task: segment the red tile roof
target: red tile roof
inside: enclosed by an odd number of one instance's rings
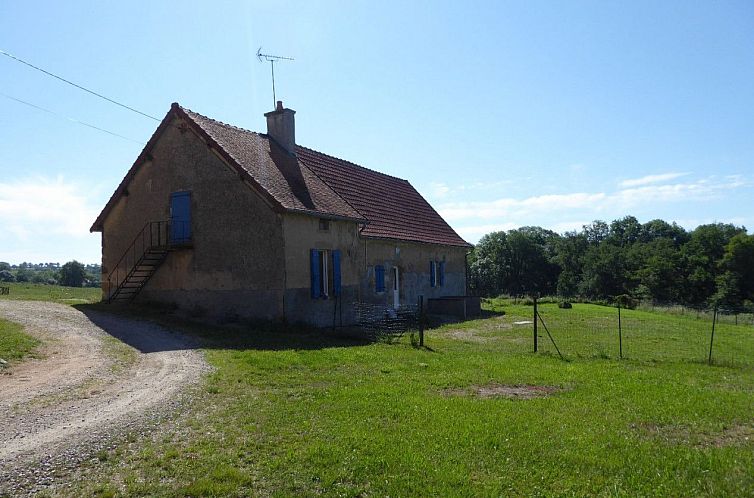
[[[325,214],[332,217],[366,221],[363,217],[308,168],[302,166],[299,160],[293,155],[288,153],[275,142],[264,135],[232,126],[206,117],[187,109],[181,109],[195,123],[256,182],[258,186],[269,194],[283,210],[306,212],[317,215]]]
[[[408,181],[365,168],[356,164],[298,145],[297,152],[298,158],[370,222],[361,233],[368,237],[416,241],[437,244],[459,246],[469,246],[444,220],[414,188]]]
[[[257,133],[220,122],[173,104],[170,111],[158,128],[91,228],[92,231],[101,231],[104,220],[140,166],[148,156],[158,137],[175,117],[183,118],[263,196],[276,208],[282,211],[300,212],[322,217],[348,219],[367,224],[361,232],[365,237],[414,241],[435,244],[470,247],[407,181],[377,172],[305,147],[297,146],[297,156],[292,156],[266,135]]]

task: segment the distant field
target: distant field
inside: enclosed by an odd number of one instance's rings
[[[176,428],[144,439],[136,434],[128,441],[85,465],[69,492],[73,495],[198,496],[592,496],[754,496],[754,403],[754,337],[749,328],[721,329],[720,355],[738,358],[739,362],[705,365],[706,354],[688,334],[704,334],[708,324],[691,318],[643,312],[627,316],[625,360],[618,360],[617,340],[609,329],[614,309],[578,304],[573,310],[543,309],[544,317],[568,361],[560,360],[542,330],[540,354],[531,353],[532,331],[530,323],[532,308],[499,302],[489,306],[507,314],[426,331],[427,350],[413,346],[408,334],[394,344],[349,342],[318,333],[297,335],[255,329],[219,328],[187,323],[156,312],[150,318],[202,338],[214,370]],[[726,345],[722,337],[736,337]]]
[[[12,362],[20,360],[32,353],[35,347],[40,344],[38,340],[25,333],[20,325],[0,318],[0,358],[8,362]],[[2,367],[0,365],[0,373]]]
[[[101,298],[101,288],[81,288],[52,285],[25,283],[0,283],[0,287],[9,287],[9,295],[0,295],[0,299],[33,300],[51,301],[72,304],[77,304],[98,302]]]

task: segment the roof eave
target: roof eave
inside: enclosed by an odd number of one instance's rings
[[[463,248],[472,248],[475,246],[464,241],[460,241],[463,243],[453,243],[434,241],[419,240],[415,239],[383,236],[366,235],[362,233],[361,235],[363,238],[377,240],[395,241],[404,242],[409,242],[421,244],[434,245],[447,246]]]
[[[319,211],[303,209],[287,208],[285,212],[297,214],[301,214],[319,218],[334,220],[355,222],[361,224],[369,224],[368,220],[364,218],[347,216],[340,215]]]
[[[173,103],[170,109],[148,141],[137,158],[96,219],[90,229],[90,233],[103,231],[105,220],[116,203],[127,189],[128,185],[142,163],[150,159],[149,156],[151,149],[167,127],[169,122],[174,116],[176,110],[180,108],[177,103]]]

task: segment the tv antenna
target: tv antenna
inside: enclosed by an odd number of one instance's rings
[[[275,82],[274,67],[275,62],[285,60],[289,61],[293,61],[293,58],[281,56],[266,54],[261,53],[262,47],[260,46],[256,54],[257,57],[260,62],[270,62],[271,66],[272,83],[273,97],[273,109],[275,108],[276,104]]]

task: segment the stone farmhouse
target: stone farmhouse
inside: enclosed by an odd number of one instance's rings
[[[355,321],[354,302],[382,305],[388,310],[415,303],[420,295],[426,300],[466,295],[466,255],[471,248],[406,180],[383,174],[296,144],[294,112],[278,103],[276,110],[266,113],[267,133],[256,133],[208,118],[174,103],[90,229],[102,233],[102,292],[104,301],[142,301],[170,303],[185,309],[200,309],[212,316],[231,316],[300,322],[321,326],[349,325]]]

